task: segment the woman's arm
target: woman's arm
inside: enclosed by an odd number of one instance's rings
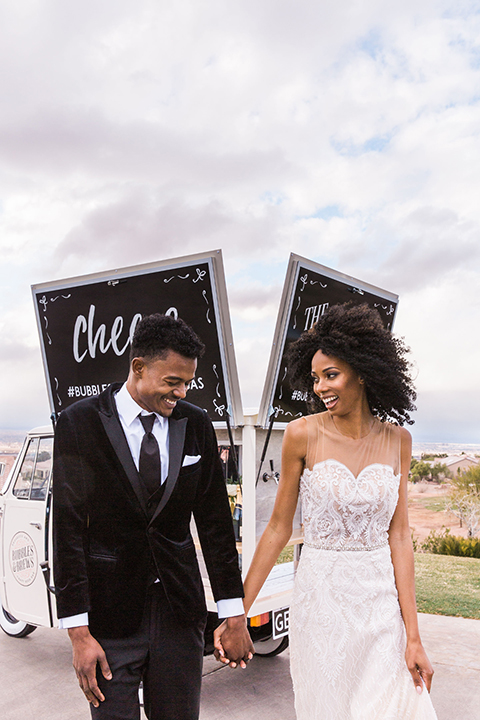
[[[276,561],[281,551],[291,537],[294,516],[297,504],[299,488],[299,479],[304,467],[307,448],[307,433],[306,422],[303,417],[287,425],[283,439],[281,473],[273,512],[268,524],[258,544],[244,584],[245,597],[244,602],[245,614],[247,614]],[[221,641],[221,637],[226,628],[225,621],[214,631],[215,657],[226,663],[230,662],[225,656]],[[235,667],[235,662],[230,664]]]
[[[408,516],[408,476],[411,458],[411,437],[409,432],[401,427],[401,474],[398,503],[390,525],[389,534],[389,541],[399,602],[407,636],[406,662],[418,692],[422,692],[422,679],[429,692],[433,675],[433,670],[421,642],[418,625],[415,591],[414,570],[414,558]]]
[[[292,535],[293,519],[298,501],[299,479],[304,468],[307,446],[307,431],[305,419],[301,418],[297,421],[293,421],[287,426],[283,439],[281,473],[275,502],[272,514],[268,524],[258,544],[244,584],[245,597],[244,602],[245,612],[248,612],[264,583],[282,550]]]

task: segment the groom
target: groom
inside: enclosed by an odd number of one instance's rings
[[[67,628],[72,643],[74,668],[95,719],[133,720],[138,717],[138,686],[143,679],[145,711],[150,720],[194,720],[198,719],[206,605],[190,524],[193,513],[220,618],[228,618],[222,641],[228,659],[243,665],[251,656],[252,648],[242,604],[243,591],[229,506],[213,428],[205,412],[183,401],[205,346],[183,321],[156,314],[143,319],[137,326],[132,342],[127,383],[113,383],[101,395],[78,402],[61,412],[55,435],[54,470],[54,569],[60,627]]]

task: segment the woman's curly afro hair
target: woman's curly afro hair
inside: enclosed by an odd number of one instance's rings
[[[311,372],[311,361],[318,349],[328,356],[334,356],[348,363],[364,381],[367,398],[371,412],[381,420],[390,420],[400,425],[413,424],[409,412],[415,410],[416,393],[410,374],[410,364],[406,357],[409,350],[402,339],[394,338],[384,326],[378,312],[365,304],[360,305],[346,304],[332,306],[309,331],[303,333],[287,350],[287,361],[291,386],[307,392],[309,409],[314,412],[326,411],[325,405],[314,393]]]

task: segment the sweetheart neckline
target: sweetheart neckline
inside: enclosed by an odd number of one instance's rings
[[[357,480],[363,473],[369,469],[376,467],[386,468],[390,470],[395,478],[402,477],[400,472],[396,474],[392,466],[388,464],[384,463],[372,463],[366,466],[356,475],[343,463],[333,458],[328,458],[328,459],[316,462],[311,469],[307,468],[304,469],[304,473],[306,472],[313,473],[317,466],[322,465],[329,463],[335,463],[345,469],[350,476],[354,479]]]

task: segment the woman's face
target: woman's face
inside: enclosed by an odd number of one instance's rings
[[[327,356],[319,349],[312,359],[312,367],[313,389],[315,393],[323,402],[328,411],[333,415],[343,416],[361,407],[365,396],[365,386],[354,369],[346,362],[334,356]]]

